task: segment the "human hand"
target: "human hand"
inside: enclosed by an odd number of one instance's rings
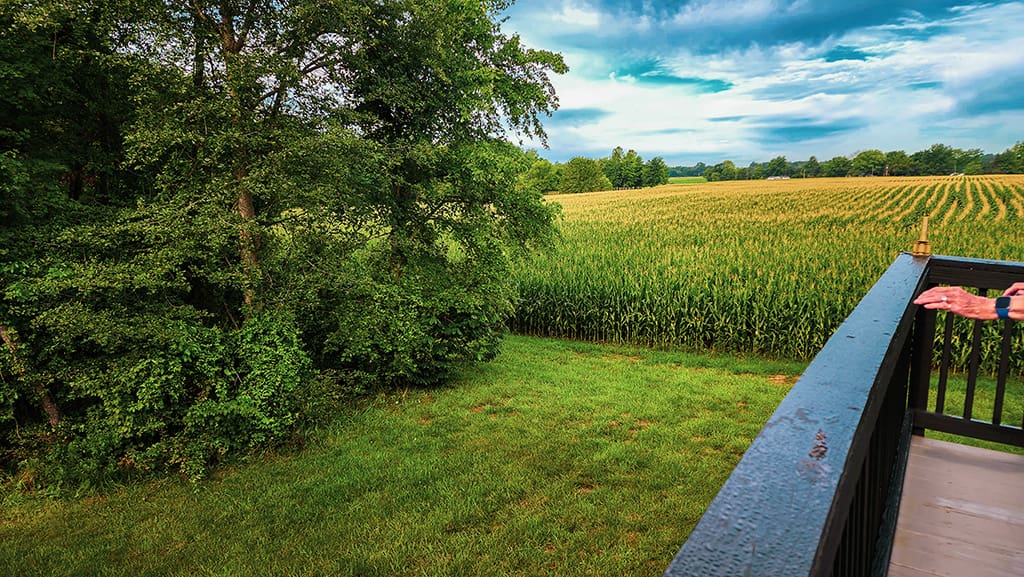
[[[1011,296],[1024,295],[1024,281],[1015,283],[1005,290],[1002,296]]]
[[[973,319],[990,320],[997,318],[993,299],[975,295],[957,286],[938,286],[921,293],[913,302],[928,309],[946,310],[958,315]],[[1024,283],[1020,283],[1020,289],[1024,289]]]

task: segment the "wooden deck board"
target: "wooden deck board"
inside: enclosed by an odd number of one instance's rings
[[[910,452],[889,573],[890,577],[1024,577],[1024,456],[1009,454],[914,436]]]

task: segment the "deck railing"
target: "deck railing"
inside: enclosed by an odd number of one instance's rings
[[[821,350],[758,435],[666,571],[664,576],[849,576],[886,575],[910,436],[927,428],[1013,444],[1024,444],[1022,429],[1002,421],[1002,406],[1014,338],[1012,321],[1003,325],[993,422],[974,419],[972,403],[981,363],[981,323],[973,326],[965,409],[958,415],[946,415],[943,399],[952,351],[939,358],[940,373],[936,387],[937,409],[928,411],[929,390],[935,358],[936,313],[911,304],[918,292],[937,284],[954,284],[1001,290],[1013,282],[1024,280],[1024,264],[943,257],[926,258],[900,255]],[[940,351],[952,343],[953,328],[943,329]]]
[[[992,323],[963,319],[944,313],[943,329],[936,340],[937,311],[921,310],[918,315],[918,331],[925,342],[937,342],[933,354],[920,354],[915,360],[909,405],[912,410],[915,430],[931,429],[959,435],[1024,447],[1024,422],[1004,423],[1004,405],[1007,382],[1013,367],[1019,376],[1024,354],[1018,323],[1011,321]],[[1014,282],[1024,281],[1024,264],[943,257],[932,257],[928,264],[927,286],[946,284],[974,287],[978,294],[997,294]],[[970,341],[960,348],[966,351],[966,389],[961,410],[954,414],[947,404],[947,391],[951,366],[957,366],[955,346],[961,340]],[[991,414],[979,415],[975,408],[980,373],[995,371],[996,384]],[[931,367],[938,364],[938,378],[933,380]],[[929,410],[929,394],[934,390],[933,408]],[[982,338],[988,332],[988,341]]]

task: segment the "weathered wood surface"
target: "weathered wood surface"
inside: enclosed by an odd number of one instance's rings
[[[831,574],[833,563],[856,491],[858,480],[883,403],[905,347],[917,307],[910,302],[923,283],[926,261],[902,253],[829,340],[763,428],[666,571],[664,577],[814,576]]]
[[[912,442],[889,573],[889,577],[1024,577],[1024,456],[1010,454],[914,436]]]

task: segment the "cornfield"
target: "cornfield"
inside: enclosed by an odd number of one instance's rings
[[[521,294],[511,326],[514,333],[670,348],[754,353],[794,359],[811,359],[900,252],[908,250],[919,235],[923,216],[930,216],[929,237],[935,254],[1018,261],[1024,261],[1024,175],[953,177],[804,179],[671,185],[641,190],[551,196],[563,207],[562,240],[558,248],[527,261],[513,275]]]

